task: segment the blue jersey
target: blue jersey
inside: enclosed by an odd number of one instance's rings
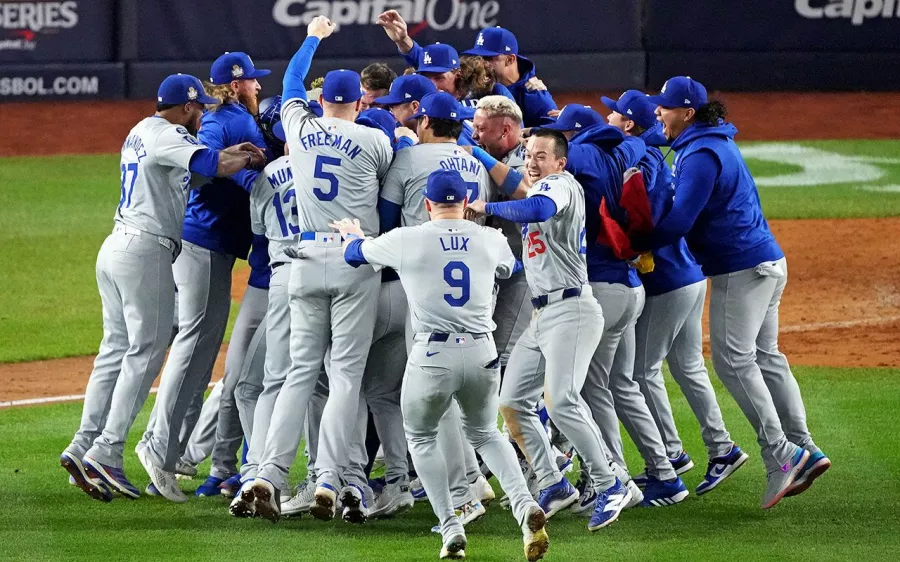
[[[271,270],[269,265],[268,240],[265,235],[253,235],[251,250],[247,261],[251,268],[248,285],[259,289],[268,290],[271,274]]]
[[[653,251],[655,266],[654,272],[639,275],[648,296],[660,295],[697,282],[706,278],[688,249],[685,241],[682,237],[672,245],[665,246]],[[650,203],[654,223],[658,222],[670,210],[674,196],[674,189],[672,185],[673,176],[662,152],[658,147],[665,143],[659,125],[646,131],[641,136],[647,146],[647,152],[644,158],[639,162],[638,167],[642,172]]]
[[[587,265],[589,281],[623,284],[629,287],[637,287],[641,284],[635,269],[622,259],[617,258],[611,249],[597,241],[601,230],[600,203],[605,198],[612,217],[624,225],[624,214],[619,207],[625,171],[634,166],[645,156],[646,149],[643,141],[635,137],[625,138],[621,131],[609,125],[599,124],[583,130],[571,139],[566,170],[572,173],[584,189],[586,218]]]
[[[182,236],[184,240],[213,251],[229,254],[245,260],[252,241],[249,214],[249,194],[231,178],[214,178],[198,189],[192,191],[187,206]],[[251,142],[262,149],[267,148],[263,136],[254,118],[243,105],[236,103],[227,103],[203,115],[198,136],[202,143],[214,150],[220,150],[242,142]]]

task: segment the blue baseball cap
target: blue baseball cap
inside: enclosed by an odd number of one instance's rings
[[[540,126],[540,128],[562,131],[579,131],[600,123],[604,122],[603,118],[594,110],[588,106],[577,104],[568,104],[563,109],[559,115],[555,123]]]
[[[210,72],[210,81],[214,84],[220,85],[229,83],[233,80],[248,79],[255,79],[269,75],[271,71],[267,69],[256,69],[249,55],[243,52],[226,52],[215,60],[212,64]]]
[[[663,86],[659,95],[653,96],[649,96],[649,101],[653,104],[667,108],[692,108],[696,110],[707,103],[707,92],[705,87],[700,83],[687,76],[679,76],[668,79]]]
[[[655,113],[656,105],[650,101],[650,96],[638,90],[628,90],[621,95],[618,100],[614,100],[605,96],[601,98],[602,103],[612,111],[621,114],[626,118],[632,120],[639,126],[647,130],[656,124],[656,117]]]
[[[427,46],[423,49],[417,70],[417,72],[430,72],[441,73],[454,70],[460,68],[459,56],[456,50],[451,46],[446,44],[437,43]]]
[[[422,192],[426,199],[433,202],[440,203],[457,203],[463,201],[467,201],[467,187],[465,182],[460,173],[455,170],[449,170],[441,169],[433,172],[428,176],[426,185]]]
[[[169,75],[163,81],[158,88],[157,102],[162,104],[171,105],[183,104],[188,102],[193,101],[203,104],[217,104],[221,101],[206,94],[202,84],[199,79],[193,76],[184,74]]]
[[[315,100],[309,100],[308,105],[310,109],[316,116],[320,118],[323,116],[323,109],[319,102]]]
[[[383,131],[387,135],[389,140],[393,143],[395,139],[394,133],[397,123],[392,113],[382,108],[371,108],[361,112],[357,118],[356,123]]]
[[[283,126],[283,122],[280,120],[275,123],[272,129],[273,134],[276,138],[282,142],[286,142],[286,135]]]
[[[423,76],[416,74],[398,76],[392,83],[389,92],[386,96],[379,97],[374,100],[375,103],[383,105],[394,105],[408,103],[414,101],[421,101],[424,96],[437,91],[433,83],[428,79]]]
[[[411,116],[411,118],[418,118],[423,116],[427,116],[432,118],[447,119],[458,121],[463,119],[461,107],[458,101],[451,95],[442,91],[438,91],[424,96],[416,113]]]
[[[471,49],[464,52],[465,55],[482,56],[489,57],[504,54],[518,55],[518,44],[515,35],[507,29],[498,26],[483,29],[476,38],[475,46]]]
[[[322,96],[324,100],[333,103],[350,103],[355,102],[362,97],[360,75],[353,70],[341,69],[331,71],[326,74],[322,88]]]

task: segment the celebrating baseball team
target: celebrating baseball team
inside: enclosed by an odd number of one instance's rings
[[[690,493],[679,476],[695,466],[677,432],[663,378],[663,359],[699,423],[709,462],[697,495],[713,492],[750,458],[729,436],[704,363],[701,320],[710,278],[709,333],[714,371],[755,430],[766,474],[762,509],[806,491],[832,464],[811,438],[800,389],[778,344],[778,312],[787,277],[787,262],[762,213],[756,186],[733,139],[738,130],[724,119],[727,109],[691,77],[671,77],[657,96],[630,89],[616,99],[602,98],[608,118],[585,105],[557,106],[509,29],[483,28],[462,56],[448,44],[420,45],[413,41],[399,12],[381,13],[379,23],[410,68],[399,77],[383,62],[362,71],[333,70],[307,87],[307,75],[316,50],[336,29],[330,19],[317,15],[284,74],[282,94],[260,100],[259,78],[269,74],[243,52],[224,53],[212,65],[207,84],[190,75],[170,75],[159,86],[156,113],[134,125],[121,149],[121,194],[113,229],[99,250],[95,274],[102,302],[103,337],[87,387],[80,427],[59,459],[73,485],[98,501],[142,495],[122,470],[125,441],[160,371],[158,397],[135,453],[152,481],[144,493],[186,503],[178,480],[197,476],[197,466],[211,456],[210,473],[195,495],[233,498],[227,510],[235,517],[343,519],[355,525],[401,514],[419,501],[430,501],[442,541],[440,559],[465,559],[467,525],[483,516],[496,495],[489,481],[496,476],[502,499],[521,528],[527,560],[539,560],[550,548],[545,522],[563,509],[587,517],[589,531],[602,530],[632,506],[665,507],[684,501]],[[234,260],[247,259],[251,273],[228,346],[224,377],[203,400],[229,321]],[[636,445],[645,466],[626,466],[619,421]],[[293,489],[288,476],[305,455],[307,478]],[[384,464],[384,477],[371,477],[376,462]],[[566,474],[580,466],[575,486]]]

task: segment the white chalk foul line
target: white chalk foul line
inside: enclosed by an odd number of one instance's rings
[[[83,393],[78,395],[68,395],[47,397],[24,399],[0,402],[0,408],[6,408],[20,406],[40,405],[54,403],[83,400],[85,396]],[[150,394],[154,394],[158,392],[158,386],[150,389]],[[210,382],[208,387],[214,386],[216,382]]]

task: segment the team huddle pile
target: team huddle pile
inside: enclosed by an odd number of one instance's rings
[[[462,60],[450,45],[417,46],[397,12],[388,11],[379,20],[415,72],[394,79],[388,91],[376,92],[353,70],[333,70],[309,93],[304,83],[316,48],[335,28],[320,15],[286,70],[281,96],[258,103],[258,78],[267,74],[242,53],[227,53],[214,62],[208,87],[190,75],[171,75],[159,87],[156,114],[135,125],[123,146],[121,196],[113,230],[99,251],[96,274],[103,307],[104,335],[88,385],[80,428],[60,459],[72,482],[95,500],[140,496],[122,470],[125,439],[161,369],[160,393],[136,453],[152,480],[145,493],[184,503],[176,475],[195,476],[199,462],[212,455],[212,471],[197,496],[227,495],[232,516],[271,519],[304,513],[356,523],[399,514],[420,499],[431,502],[442,538],[441,558],[465,558],[465,525],[481,517],[495,494],[486,479],[495,476],[522,531],[527,560],[541,559],[550,547],[545,521],[564,508],[587,516],[591,532],[611,524],[626,507],[675,505],[690,495],[679,475],[695,466],[679,439],[661,375],[664,358],[698,420],[710,459],[697,495],[712,491],[749,459],[727,433],[702,357],[701,314],[710,277],[710,340],[715,371],[757,432],[767,476],[762,509],[804,491],[832,465],[808,434],[799,387],[777,346],[779,301],[786,284],[786,261],[763,216],[756,188],[733,140],[736,130],[700,83],[687,77],[671,78],[656,97],[632,90],[603,102],[611,111],[607,121],[586,105],[558,108],[509,30],[485,28]],[[228,320],[232,266],[249,253],[252,272],[226,359],[225,376],[204,404],[203,397]],[[637,445],[646,469],[632,477],[623,457],[619,421]],[[308,477],[291,496],[288,474],[305,435]],[[369,479],[379,442],[384,453],[385,477]],[[582,471],[576,486],[565,477],[576,456]],[[661,149],[676,153],[671,169]]]

